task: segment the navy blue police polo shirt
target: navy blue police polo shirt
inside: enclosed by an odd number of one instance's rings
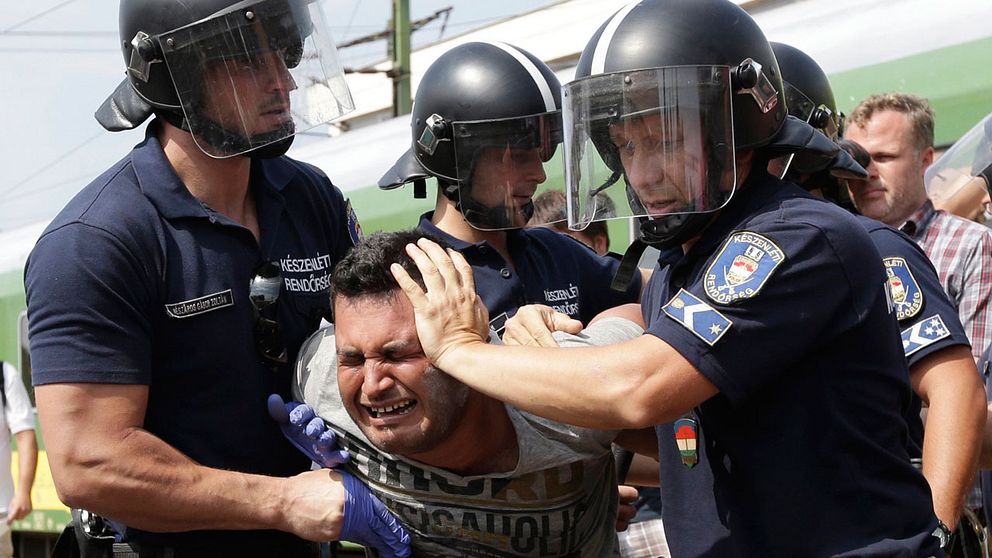
[[[308,469],[308,460],[288,443],[267,413],[266,398],[271,392],[290,397],[290,365],[274,370],[259,358],[253,334],[254,308],[249,298],[249,281],[262,261],[280,265],[283,283],[277,303],[262,312],[280,323],[292,364],[301,343],[329,310],[328,287],[333,266],[357,240],[357,224],[339,192],[317,168],[284,157],[252,161],[250,180],[257,208],[260,244],[249,230],[205,205],[190,194],[168,162],[155,135],[154,123],[142,143],[73,198],[44,232],[27,261],[26,278],[34,384],[71,383],[141,384],[150,386],[144,427],[200,464],[216,468],[285,477]],[[128,530],[129,540],[173,545],[251,536],[242,532],[144,533]]]
[[[955,310],[944,293],[933,265],[919,246],[906,235],[882,223],[863,216],[857,216],[880,254],[884,264],[895,313],[902,331],[902,346],[910,368],[928,355],[951,346],[969,344]],[[712,469],[706,464],[710,453],[721,455],[721,449],[710,445],[711,441],[698,426],[698,417],[691,413],[678,424],[670,423],[658,427],[663,475],[682,475],[683,481],[672,487],[670,498],[674,501],[693,501],[693,506],[665,522],[667,530],[681,534],[669,540],[670,548],[675,556],[706,556],[731,558],[735,555],[726,526],[715,518],[725,516],[726,502],[717,500],[713,490]],[[906,417],[909,433],[909,457],[922,457],[923,427],[920,417],[921,400],[914,392]],[[684,456],[677,446],[679,429],[684,447],[690,439],[696,446],[696,453],[688,452]],[[681,474],[688,466],[694,469],[691,474]],[[660,257],[679,257],[681,252]],[[707,499],[699,498],[699,494],[707,494]]]
[[[492,328],[499,331],[506,319],[513,316],[519,307],[529,304],[545,304],[586,324],[601,311],[620,305],[639,301],[642,279],[637,273],[625,293],[611,290],[610,285],[620,261],[615,257],[599,255],[582,243],[567,235],[542,227],[507,230],[507,248],[513,261],[512,266],[486,241],[473,244],[456,238],[436,227],[431,221],[433,213],[429,212],[421,217],[418,230],[444,240],[464,256],[473,269],[476,290],[489,311]]]
[[[927,356],[949,347],[960,345],[970,348],[970,342],[960,322],[957,311],[947,297],[933,264],[919,245],[905,234],[882,223],[863,216],[857,218],[868,232],[882,258],[885,268],[889,290],[901,333],[901,343],[910,369]],[[923,426],[920,416],[922,401],[914,392],[906,419],[909,427],[910,441],[909,449],[911,458],[922,458]]]
[[[813,198],[800,189],[757,171],[684,257],[663,253],[642,303],[649,332],[670,344],[721,391],[667,430],[658,428],[661,464],[663,516],[673,556],[725,556],[730,553],[680,552],[691,545],[693,513],[716,514],[738,556],[912,555],[925,556],[938,550],[932,533],[936,525],[927,481],[909,463],[905,417],[911,390],[898,332],[886,294],[886,277],[879,254],[855,218],[834,205]],[[702,498],[687,497],[693,484],[703,489]],[[696,466],[692,461],[702,446],[707,454]]]
[[[978,368],[983,377],[983,382],[986,388],[987,401],[992,401],[992,375],[990,375],[990,368],[992,368],[992,346],[989,346],[984,352],[978,363]],[[982,498],[983,507],[987,518],[992,512],[992,470],[979,470],[979,480],[981,484]]]

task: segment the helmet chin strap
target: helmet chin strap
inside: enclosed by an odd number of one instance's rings
[[[195,128],[198,130],[197,139],[215,148],[223,147],[232,148],[241,155],[263,159],[274,158],[284,155],[292,144],[295,138],[295,124],[291,121],[284,123],[281,127],[274,131],[247,137],[229,130],[207,117],[201,114],[194,113]],[[170,111],[162,111],[158,114],[172,125],[191,133],[191,127],[188,120],[183,114]],[[259,145],[252,149],[251,145]]]
[[[488,207],[472,200],[467,204],[462,201],[456,202],[456,207],[462,214],[470,225],[476,228],[487,227],[483,230],[499,230],[518,229],[523,227],[514,223],[505,207]],[[534,203],[530,201],[519,210],[523,213],[525,223],[531,218],[534,212]]]

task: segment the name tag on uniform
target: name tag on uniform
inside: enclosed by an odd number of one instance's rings
[[[668,302],[662,309],[666,314],[692,332],[709,345],[713,346],[726,332],[732,326],[732,322],[719,312],[684,289],[680,289],[679,293]]]
[[[940,315],[937,314],[919,322],[902,332],[902,340],[906,358],[921,349],[949,336],[950,334]]]
[[[226,307],[233,306],[234,302],[232,290],[228,289],[217,293],[207,295],[190,300],[165,305],[166,312],[171,317],[181,319],[203,314]]]

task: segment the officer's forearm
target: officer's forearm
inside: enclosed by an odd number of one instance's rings
[[[641,428],[673,420],[717,392],[716,388],[673,348],[654,336],[644,335],[630,341],[605,347],[585,348],[542,348],[526,346],[495,346],[478,343],[457,348],[438,364],[441,369],[479,391],[539,416],[579,426],[610,429]]]
[[[986,416],[985,398],[970,352],[965,346],[949,348],[928,357],[914,366],[911,373],[918,381],[913,381],[920,396],[929,404],[923,450],[923,472],[931,487],[935,513],[948,526],[955,526],[962,507],[972,484],[977,463]]]
[[[298,477],[284,479],[209,468],[198,464],[140,426],[144,416],[147,386],[84,384],[55,384],[39,386],[36,390],[40,421],[55,485],[61,500],[71,507],[82,507],[141,529],[159,532],[169,532],[206,529],[302,529],[300,518],[288,517],[299,499],[307,499]],[[313,481],[307,487],[312,493],[325,486]],[[324,478],[328,490],[335,483]],[[331,513],[332,505],[325,504],[325,513]]]

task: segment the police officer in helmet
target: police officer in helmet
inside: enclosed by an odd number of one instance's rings
[[[424,292],[399,269],[392,270],[414,305],[421,344],[436,366],[478,390],[542,416],[589,427],[641,427],[678,422],[674,436],[658,431],[659,446],[678,450],[678,464],[661,455],[662,496],[668,542],[675,556],[683,533],[669,525],[670,514],[689,521],[700,502],[711,502],[735,552],[743,556],[934,556],[939,550],[926,480],[910,464],[905,445],[908,374],[883,284],[886,277],[879,254],[852,215],[768,174],[768,160],[792,152],[835,156],[838,147],[799,119],[788,117],[777,61],[761,31],[747,13],[728,0],[642,0],[620,10],[597,30],[580,58],[576,81],[565,86],[563,105],[571,225],[578,226],[592,215],[587,202],[599,191],[623,186],[647,240],[663,248],[642,302],[648,328],[645,336],[618,345],[585,349],[489,346],[478,332],[483,317],[474,302],[470,269],[458,254],[446,254],[426,240],[408,248],[425,274],[434,277]],[[703,471],[714,479],[710,493],[693,493],[687,478]],[[701,443],[709,456],[704,464],[697,459]],[[684,556],[707,555],[705,549]]]
[[[858,215],[858,219],[881,255],[902,338],[901,346],[906,357],[914,393],[906,418],[910,436],[909,454],[921,467],[931,487],[934,510],[941,521],[937,533],[943,544],[943,550],[959,557],[967,539],[951,537],[961,515],[974,475],[985,414],[985,404],[978,372],[973,364],[970,345],[955,308],[945,294],[937,273],[925,252],[907,236],[877,221]],[[808,122],[835,141],[842,131],[843,115],[838,112],[829,80],[819,65],[806,53],[790,45],[771,42],[782,73],[790,114]],[[848,191],[847,179],[868,178],[853,176],[843,150],[833,161],[792,160],[787,175],[808,190],[856,213]],[[856,144],[843,139],[841,145],[855,153],[861,165],[867,168],[871,157]],[[919,418],[922,401],[927,401],[927,427],[925,431]]]
[[[290,395],[290,366],[303,340],[329,312],[327,287],[332,266],[358,241],[357,222],[341,194],[320,170],[283,156],[295,134],[346,113],[353,106],[325,22],[325,0],[121,0],[120,36],[127,77],[96,114],[109,131],[135,128],[154,115],[143,142],[69,202],[39,239],[26,265],[26,289],[38,410],[55,484],[63,501],[123,524],[119,535],[142,556],[315,556],[318,542],[343,538],[375,546],[386,556],[408,555],[403,532],[364,487],[345,474],[309,470],[309,463],[289,444],[265,409],[268,394]]]
[[[572,238],[544,228],[522,229],[533,214],[533,197],[540,191],[563,187],[560,145],[562,141],[561,86],[552,70],[532,54],[512,45],[498,42],[473,42],[457,46],[439,57],[426,71],[418,89],[411,118],[412,146],[380,180],[380,188],[391,189],[413,182],[415,196],[426,196],[425,180],[435,178],[439,184],[435,210],[422,216],[418,229],[446,240],[466,257],[476,271],[476,286],[498,332],[505,320],[524,304],[540,304],[586,322],[606,308],[637,300],[642,282],[640,277],[621,293],[607,289],[618,264],[616,257],[599,256]]]

